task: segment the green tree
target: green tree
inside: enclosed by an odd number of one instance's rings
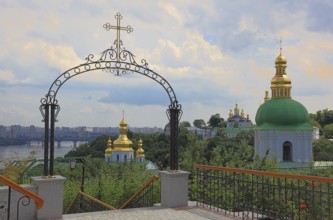
[[[323,133],[326,139],[327,138],[332,138],[333,136],[333,123],[325,125],[323,129]]]
[[[324,109],[322,110],[317,111],[315,115],[314,114],[310,114],[309,116],[311,120],[312,119],[316,120],[320,125],[322,129],[325,125],[333,123],[333,110]]]
[[[191,127],[191,125],[189,121],[184,121],[180,123],[179,126],[187,127]]]
[[[254,146],[254,130],[252,129],[248,130],[243,130],[236,135],[236,139],[239,141],[245,140],[249,145]]]
[[[333,161],[333,142],[324,138],[320,138],[319,140],[315,140],[313,144],[313,157],[314,161]]]
[[[321,129],[321,124],[320,126],[319,122],[314,119],[310,117],[309,123],[313,126],[318,128]]]
[[[182,158],[180,162],[180,168],[183,170],[192,171],[194,167],[195,164],[205,164],[205,161],[203,157],[202,156],[204,152],[205,148],[205,143],[202,141],[196,141],[195,143],[188,148],[188,150],[183,153]]]
[[[16,156],[12,158],[6,159],[8,158],[4,159],[0,158],[0,163],[2,163],[5,169],[1,170],[0,174],[13,181],[20,184],[23,183],[23,176],[29,167],[29,165],[32,161],[36,161],[35,156],[37,152],[37,150],[33,150],[32,152],[31,150],[28,156],[24,158],[20,158],[21,155],[19,155],[16,152]]]
[[[224,128],[218,128],[216,132],[216,136],[218,136],[225,139],[227,138],[227,136]]]
[[[219,127],[223,127],[224,123],[223,124],[224,120],[224,119],[220,117],[220,115],[221,114],[217,113],[216,114],[211,116],[208,122],[207,122],[210,127],[214,128]]]
[[[193,125],[198,128],[201,128],[202,129],[206,127],[206,124],[204,120],[202,119],[196,119],[193,121]]]

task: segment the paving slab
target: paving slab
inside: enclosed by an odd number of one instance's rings
[[[71,214],[63,215],[62,220],[107,220],[111,219],[118,220],[171,220],[184,220],[188,219],[193,220],[229,220],[234,218],[228,216],[224,216],[222,213],[218,213],[200,208],[192,206],[181,207],[177,208],[165,208],[156,206],[158,207],[141,208],[137,208],[120,210],[109,211],[95,212],[89,213]]]

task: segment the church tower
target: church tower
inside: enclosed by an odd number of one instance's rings
[[[112,162],[128,162],[134,159],[134,151],[132,147],[132,141],[128,139],[127,134],[127,123],[124,117],[124,113],[123,112],[123,117],[120,123],[119,135],[118,139],[114,141],[112,150],[111,159]]]
[[[255,130],[255,154],[263,157],[269,148],[271,157],[276,157],[279,162],[295,162],[292,164],[310,162],[312,155],[312,137],[313,129],[309,122],[308,112],[304,106],[291,98],[291,81],[287,75],[286,69],[287,67],[287,60],[282,54],[282,48],[280,48],[280,54],[275,60],[275,66],[276,72],[271,81],[271,98],[268,97],[268,90],[265,94],[264,102],[257,111],[255,120],[257,126]],[[291,166],[290,163],[281,163],[282,166],[286,167]]]
[[[139,162],[143,162],[145,159],[144,151],[142,145],[143,145],[142,142],[141,137],[138,143],[138,148],[136,152],[136,161]]]
[[[105,162],[110,163],[112,160],[112,142],[110,138],[109,139],[107,143],[107,147],[105,151]]]
[[[243,109],[241,109],[241,113],[238,105],[238,103],[236,103],[235,106],[233,113],[231,108],[229,114],[229,118],[226,121],[226,126],[225,131],[228,138],[232,138],[237,136],[241,131],[246,131],[251,129],[253,124],[252,123],[248,115],[245,118],[245,114]]]

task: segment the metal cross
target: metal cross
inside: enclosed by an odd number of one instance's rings
[[[120,24],[120,20],[122,19],[122,15],[118,12],[115,16],[115,17],[117,20],[117,26],[114,26],[112,25],[108,22],[102,26],[108,31],[112,29],[116,29],[117,31],[116,45],[117,45],[116,49],[117,55],[117,60],[119,63],[120,51],[120,42],[121,44],[120,35],[120,30],[128,31],[126,32],[129,33],[133,31],[133,28],[129,25],[126,27],[121,27]]]

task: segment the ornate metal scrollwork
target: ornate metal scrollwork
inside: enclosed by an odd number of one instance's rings
[[[8,213],[7,202],[3,201],[0,201],[0,219],[5,219],[5,216],[9,214]]]
[[[22,197],[18,199],[17,204],[17,219],[20,219],[19,216],[20,205],[24,206],[28,206],[29,205],[31,200],[30,199],[28,196],[22,196]]]
[[[41,99],[41,104],[58,104],[58,99],[57,101],[56,96],[60,88],[66,81],[75,76],[89,71],[98,70],[102,70],[110,72],[116,76],[120,76],[124,74],[134,73],[138,73],[142,75],[152,79],[158,83],[164,88],[168,95],[170,100],[169,108],[174,108],[181,109],[181,106],[178,102],[175,94],[173,89],[167,80],[160,75],[149,68],[146,60],[142,59],[140,64],[136,63],[135,57],[130,51],[124,50],[120,50],[119,62],[117,59],[117,51],[113,48],[106,50],[102,52],[100,58],[94,60],[94,56],[95,55],[91,54],[86,57],[86,62],[82,64],[68,70],[61,74],[52,84],[48,92],[45,97]]]

